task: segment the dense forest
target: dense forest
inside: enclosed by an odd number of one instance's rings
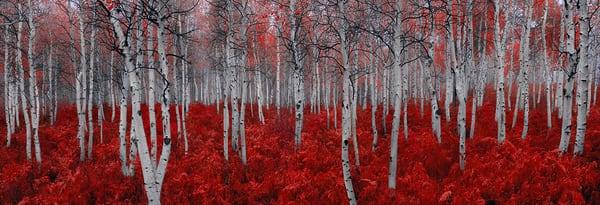
[[[600,204],[600,107],[596,105],[600,72],[599,0],[128,0],[0,0],[0,61],[2,102],[0,135],[6,136],[0,148],[0,204],[15,204],[387,204]]]

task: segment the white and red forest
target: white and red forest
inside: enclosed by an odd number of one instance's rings
[[[600,71],[600,0],[0,0],[0,84],[2,96],[0,114],[0,204],[393,204],[600,204],[600,106],[597,102]]]

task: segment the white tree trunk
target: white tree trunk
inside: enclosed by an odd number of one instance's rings
[[[430,47],[426,50],[428,58],[425,61],[427,68],[424,69],[424,73],[429,90],[431,103],[431,116],[432,128],[433,132],[436,137],[439,144],[441,144],[441,112],[439,108],[438,101],[438,95],[434,84],[434,80],[432,80],[432,76],[431,72],[435,72],[434,62],[435,56],[434,46],[435,44],[435,37],[434,33],[435,29],[433,7],[430,2],[428,2],[429,16],[429,26],[430,34],[429,39]]]
[[[281,98],[281,85],[280,87],[281,79],[281,75],[280,71],[281,63],[281,53],[280,46],[281,42],[280,38],[282,38],[281,29],[280,23],[278,22],[277,21],[278,35],[276,38],[276,71],[275,75],[276,81],[275,89],[276,107],[277,112],[278,116],[280,113],[281,101],[280,96]]]
[[[6,124],[6,147],[10,147],[11,143],[12,125],[13,123],[11,122],[12,118],[11,113],[11,105],[10,101],[12,101],[11,92],[10,94],[9,89],[11,82],[9,82],[9,48],[8,50],[9,44],[9,34],[8,29],[10,25],[6,24],[4,30],[4,67],[3,65],[4,71],[3,75],[4,85],[4,108]]]
[[[86,110],[85,106],[87,97],[87,86],[86,82],[87,76],[87,64],[85,50],[86,52],[85,41],[85,35],[84,31],[85,27],[84,22],[84,16],[83,5],[81,5],[80,8],[78,20],[79,25],[80,45],[80,66],[76,81],[77,90],[79,90],[76,95],[77,106],[79,127],[78,128],[78,136],[80,148],[80,161],[84,161],[86,156],[85,147],[85,134],[87,125],[85,117],[86,117]],[[81,1],[83,4],[83,0]]]
[[[580,38],[579,45],[579,59],[577,70],[578,79],[577,90],[577,123],[576,136],[574,148],[574,155],[582,155],[584,150],[584,143],[587,124],[588,106],[589,102],[588,93],[589,68],[588,59],[589,27],[590,20],[588,14],[588,7],[587,0],[579,0],[578,4],[579,12]]]
[[[21,97],[21,105],[23,116],[25,122],[26,136],[26,152],[27,160],[31,161],[32,157],[31,146],[31,126],[29,106],[30,104],[27,100],[26,94],[25,83],[25,72],[23,66],[22,51],[21,47],[22,37],[22,30],[23,24],[20,20],[17,24],[17,37],[16,50],[15,63],[19,72],[19,88],[18,92]],[[18,4],[18,10],[21,11],[21,4]]]
[[[300,57],[300,51],[298,47],[299,42],[296,35],[299,28],[296,24],[296,5],[296,0],[291,0],[289,6],[290,18],[289,16],[290,24],[290,28],[294,32],[290,32],[290,38],[293,63],[294,92],[295,110],[295,147],[298,151],[301,145],[302,132],[304,116],[304,106],[305,104],[304,99],[304,72],[302,67],[302,63]]]
[[[494,14],[494,20],[495,24],[494,29],[494,39],[496,51],[496,67],[497,71],[496,73],[497,77],[496,90],[496,118],[498,126],[498,133],[497,138],[499,144],[503,144],[505,139],[506,133],[506,123],[505,102],[504,91],[505,87],[504,82],[504,55],[506,44],[506,40],[509,35],[508,30],[510,32],[511,22],[507,22],[501,34],[500,27],[500,4],[499,0],[494,0],[495,9]],[[502,38],[499,36],[502,35]]]
[[[124,176],[130,176],[134,173],[129,173],[128,163],[127,148],[126,136],[127,124],[127,117],[128,91],[127,87],[128,81],[124,72],[122,75],[121,87],[120,92],[121,90],[121,96],[119,104],[119,154],[121,162],[121,166],[122,172]],[[130,145],[133,146],[135,145]]]
[[[541,31],[542,47],[542,51],[543,65],[546,74],[545,79],[546,108],[547,120],[547,127],[549,130],[552,126],[552,102],[551,98],[552,80],[551,70],[548,64],[547,46],[546,37],[546,29],[548,10],[548,0],[544,0],[544,4]]]
[[[111,51],[110,54],[110,61],[109,74],[109,78],[108,85],[110,98],[111,108],[111,122],[114,122],[115,115],[116,109],[116,99],[114,89],[114,84],[113,86],[114,80],[114,51]]]
[[[231,106],[231,130],[232,148],[234,151],[238,151],[239,122],[239,102],[238,89],[239,83],[237,66],[239,66],[237,61],[234,56],[232,48],[233,47],[234,33],[231,27],[227,34],[226,45],[227,59],[229,59],[228,67],[229,71],[229,77],[230,81],[229,83],[229,87]],[[232,19],[233,6],[231,1],[228,1],[227,8],[228,14],[228,18]]]
[[[93,114],[94,92],[94,74],[96,71],[95,59],[96,55],[95,51],[95,47],[96,29],[94,25],[92,25],[92,30],[90,38],[90,52],[89,61],[90,65],[89,74],[89,87],[87,103],[88,131],[89,135],[88,136],[88,141],[87,158],[91,160],[92,156],[94,137]],[[94,12],[92,22],[96,20]]]
[[[36,162],[41,166],[41,154],[39,138],[40,99],[39,90],[37,83],[37,79],[35,71],[34,59],[35,51],[34,44],[36,37],[36,26],[33,20],[33,5],[31,1],[32,0],[28,0],[28,5],[29,9],[28,16],[29,31],[28,48],[28,54],[30,89],[30,102],[33,107],[31,110],[31,116],[33,137],[33,141],[34,145]]]
[[[149,69],[148,72],[148,87],[147,102],[149,111],[150,135],[151,146],[150,157],[153,163],[153,166],[156,167],[157,153],[157,132],[156,128],[157,124],[156,119],[156,112],[155,108],[156,100],[155,96],[156,92],[156,80],[155,73],[160,70],[156,69]],[[147,54],[146,52],[148,67],[150,68],[154,68],[154,39],[154,26],[148,23],[147,28],[148,35],[147,36]]]
[[[265,122],[264,115],[262,106],[263,104],[262,79],[261,81],[261,77],[260,68],[258,65],[259,62],[258,57],[258,41],[256,31],[255,29],[254,37],[255,43],[254,41],[253,51],[254,55],[255,65],[254,79],[256,87],[256,92],[259,116],[259,120],[264,126]]]
[[[346,15],[346,2],[342,1],[338,1],[338,8],[342,17],[342,21],[338,33],[340,40],[341,53],[343,70],[342,101],[342,147],[341,152],[343,177],[349,204],[352,205],[356,205],[357,203],[352,182],[348,150],[349,140],[351,129],[351,123],[350,96],[351,92],[350,88],[351,78],[350,74],[349,47],[346,34],[348,27],[348,23],[344,18]]]
[[[531,18],[533,11],[533,0],[526,0],[525,6],[527,6],[526,11],[526,22],[523,27],[521,46],[522,55],[520,59],[523,63],[521,65],[521,77],[520,86],[522,91],[521,95],[523,102],[524,113],[523,120],[523,128],[521,136],[521,139],[525,139],[528,131],[529,119],[529,83],[528,74],[530,65],[529,36],[530,38],[531,27],[529,22]]]
[[[240,107],[240,150],[239,154],[241,159],[241,161],[244,166],[247,165],[246,145],[245,122],[245,106],[247,95],[247,90],[248,85],[246,81],[246,73],[242,72],[241,76],[242,88],[241,109]]]
[[[394,104],[394,110],[392,126],[390,145],[390,155],[388,179],[388,188],[392,189],[396,189],[397,162],[398,144],[398,140],[400,121],[400,116],[402,107],[402,94],[401,96],[402,88],[402,69],[405,69],[402,65],[402,59],[401,52],[403,45],[402,39],[398,38],[402,33],[401,15],[399,11],[402,11],[402,1],[396,1],[396,9],[398,13],[395,17],[394,28],[394,35],[395,35],[393,47],[394,55],[394,67],[393,65],[394,78],[393,82],[394,98],[393,100]]]
[[[141,163],[144,182],[149,204],[160,204],[160,195],[162,183],[165,175],[168,159],[170,152],[171,141],[168,109],[167,105],[168,101],[168,82],[165,82],[165,88],[161,105],[163,114],[163,130],[163,146],[161,156],[157,168],[154,168],[151,161],[147,142],[143,128],[143,123],[141,117],[141,111],[140,107],[142,99],[141,98],[142,91],[140,85],[139,72],[134,71],[135,67],[128,43],[122,30],[120,23],[117,18],[117,10],[111,9],[109,17],[119,42],[119,48],[123,53],[126,58],[125,60],[132,91],[132,127],[135,127],[133,132],[137,137],[134,143],[137,144]],[[163,17],[159,10],[158,22],[159,26],[159,33],[158,37],[159,43],[159,53],[161,61],[161,68],[163,76],[167,77],[166,55],[164,51],[164,40],[162,36],[164,33],[164,25],[162,21]]]
[[[575,48],[575,23],[573,19],[575,12],[575,4],[573,0],[568,0],[564,2],[566,10],[565,15],[565,30],[567,35],[566,44],[566,50],[568,58],[568,64],[569,66],[566,71],[565,76],[567,79],[566,85],[563,91],[564,92],[563,96],[562,109],[563,114],[562,117],[562,127],[561,138],[559,146],[559,153],[562,154],[567,152],[568,147],[570,139],[572,126],[572,111],[574,79],[577,71],[578,58],[576,49]]]
[[[372,151],[376,151],[378,144],[378,132],[376,119],[377,105],[378,107],[377,97],[377,93],[376,80],[378,63],[378,59],[376,55],[376,50],[373,43],[371,43],[371,53],[370,58],[371,64],[371,68],[369,72],[368,78],[371,85],[370,84],[371,114],[371,124],[373,137],[372,146]]]

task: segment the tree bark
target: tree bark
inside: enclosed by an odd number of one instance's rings
[[[574,148],[574,155],[582,155],[584,150],[584,144],[588,111],[589,100],[588,95],[588,85],[589,71],[588,56],[590,21],[588,14],[588,0],[579,0],[578,4],[579,12],[579,24],[580,28],[579,30],[580,34],[579,47],[579,59],[577,70],[578,79],[577,90],[577,123],[576,136]]]

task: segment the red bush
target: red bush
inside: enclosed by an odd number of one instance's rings
[[[504,146],[497,146],[493,102],[487,102],[478,111],[478,123],[475,136],[467,141],[467,167],[464,172],[458,169],[458,141],[454,130],[455,124],[443,122],[442,144],[438,144],[431,131],[429,111],[422,117],[414,104],[409,107],[409,138],[407,142],[400,137],[397,190],[387,189],[387,177],[389,153],[389,134],[380,137],[380,146],[375,152],[371,151],[370,111],[359,110],[357,127],[361,166],[353,168],[353,180],[359,204],[456,204],[494,202],[513,204],[549,204],[553,203],[594,204],[600,202],[600,170],[597,163],[600,158],[600,111],[596,107],[590,112],[584,157],[574,158],[570,155],[559,157],[555,150],[558,145],[560,128],[555,127],[546,132],[544,108],[532,109],[529,134],[524,142],[520,138],[520,125],[510,131]],[[242,166],[237,155],[230,150],[230,162],[224,161],[222,149],[222,117],[213,106],[193,105],[188,117],[190,153],[184,156],[182,144],[175,140],[162,191],[162,202],[168,204],[287,204],[293,201],[302,204],[334,204],[345,203],[346,197],[342,179],[340,155],[341,131],[326,127],[326,114],[307,114],[301,150],[293,151],[293,116],[284,111],[279,118],[274,110],[266,110],[267,124],[262,126],[247,109],[247,121],[248,167]],[[52,127],[44,123],[40,131],[43,165],[39,168],[25,159],[24,132],[19,132],[13,137],[13,146],[0,148],[0,203],[46,204],[51,203],[146,203],[139,163],[134,177],[124,177],[120,172],[120,162],[118,156],[118,122],[104,122],[104,144],[99,144],[99,128],[95,129],[94,159],[82,163],[78,162],[79,150],[76,136],[77,124],[74,106],[61,106],[57,125]],[[172,130],[176,129],[174,117]],[[0,131],[5,137],[5,127]],[[557,118],[554,125],[559,125]]]

